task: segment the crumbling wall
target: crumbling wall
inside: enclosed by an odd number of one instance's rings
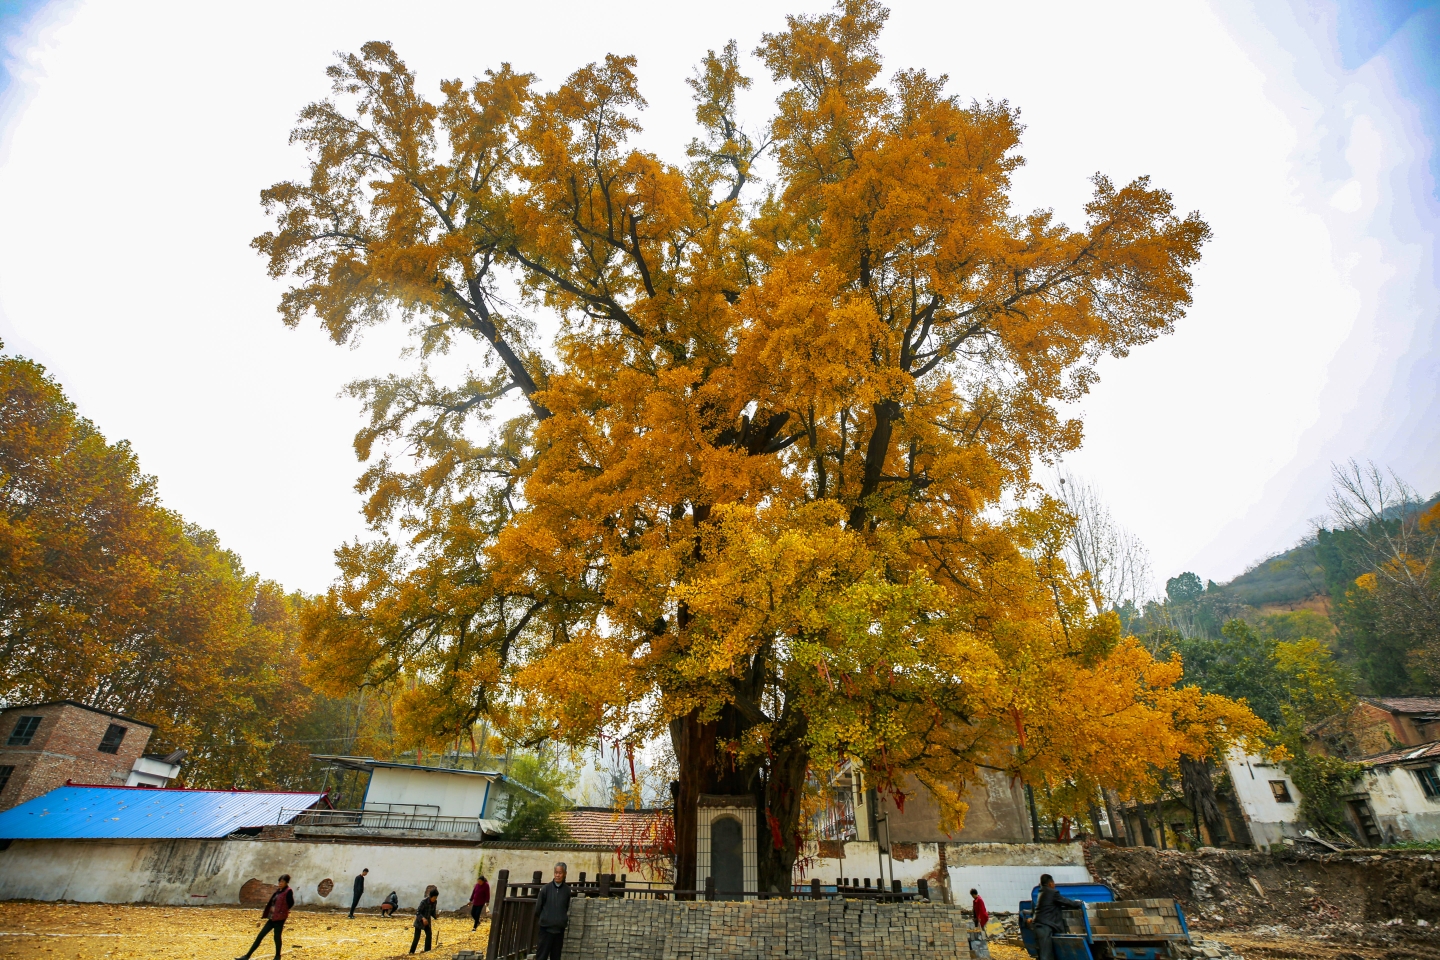
[[[189,905],[242,904],[241,890],[252,879],[271,885],[282,872],[290,874],[298,905],[349,906],[354,876],[370,868],[361,908],[374,908],[393,889],[406,909],[417,905],[427,884],[439,886],[443,910],[459,909],[467,902],[478,872],[485,872],[493,884],[500,869],[509,870],[512,879],[529,881],[537,869],[548,879],[555,861],[567,861],[572,879],[581,873],[625,873],[612,848],[560,844],[548,847],[490,843],[481,847],[402,844],[367,844],[295,840],[287,841],[175,839],[119,842],[48,840],[14,841],[0,853],[0,899]]]

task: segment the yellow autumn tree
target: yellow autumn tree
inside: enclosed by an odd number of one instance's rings
[[[700,793],[752,795],[762,816],[761,886],[789,883],[807,770],[845,757],[890,791],[912,773],[961,820],[963,787],[983,766],[1037,783],[1085,778],[1129,791],[1185,753],[1206,755],[1262,728],[1243,706],[1177,688],[1179,665],[1156,663],[1106,615],[1093,616],[1058,554],[1069,517],[1033,489],[1031,467],[1079,446],[1081,425],[1060,412],[1094,382],[1096,363],[1167,333],[1189,304],[1190,274],[1209,229],[1143,178],[1121,186],[1097,174],[1081,227],[1009,208],[1022,127],[1008,103],[964,103],[924,70],[902,70],[882,84],[876,45],[887,11],[869,0],[845,0],[829,15],[790,18],[755,51],[783,89],[768,127],[746,128],[735,107],[746,85],[736,43],[706,55],[691,82],[699,131],[681,167],[631,145],[643,107],[632,57],[606,56],[547,93],[506,63],[472,82],[447,81],[433,103],[389,44],[370,43],[330,68],[335,98],[307,106],[292,137],[310,152],[310,176],[261,193],[277,227],[254,240],[276,277],[292,278],[279,309],[292,326],[314,315],[339,343],[378,323],[408,323],[422,361],[416,369],[354,386],[371,418],[356,440],[376,540],[340,549],[340,579],[307,615],[317,673],[335,687],[418,679],[397,703],[397,721],[416,737],[447,737],[484,715],[522,739],[639,741],[668,733],[679,764],[677,885],[694,885],[694,803]],[[458,382],[432,375],[430,357],[463,351],[473,366]],[[534,312],[558,316],[559,333],[546,342]],[[763,153],[774,175],[755,175]]]

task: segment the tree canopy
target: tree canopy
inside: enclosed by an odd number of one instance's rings
[[[408,323],[420,360],[416,368],[355,385],[370,418],[355,440],[375,539],[342,546],[338,582],[307,614],[305,628],[323,677],[336,689],[415,678],[397,704],[397,722],[418,736],[446,737],[484,715],[522,739],[641,741],[668,731],[679,763],[679,884],[693,884],[693,802],[700,793],[752,794],[762,815],[761,885],[787,884],[801,836],[800,797],[808,769],[849,757],[887,791],[913,773],[960,819],[960,789],[984,766],[1035,782],[1137,789],[1182,754],[1206,756],[1264,728],[1242,705],[1177,684],[1182,670],[1121,635],[1115,614],[1095,612],[1060,556],[1073,518],[1032,483],[1031,469],[1079,446],[1082,426],[1063,411],[1095,382],[1097,363],[1168,333],[1190,303],[1191,271],[1210,230],[1144,177],[1122,185],[1096,174],[1081,226],[1009,207],[1022,127],[1007,102],[963,102],[923,69],[902,69],[882,83],[877,41],[887,12],[871,0],[844,0],[829,14],[790,17],[754,51],[782,88],[768,126],[749,128],[737,113],[737,93],[748,86],[736,42],[705,55],[691,82],[699,131],[682,166],[633,145],[643,107],[633,57],[607,55],[548,91],[506,63],[472,81],[446,80],[432,102],[391,45],[370,42],[329,69],[335,97],[306,106],[292,137],[309,152],[309,176],[261,192],[276,227],[253,241],[274,276],[291,279],[279,309],[292,326],[313,315],[342,344],[379,323]],[[462,350],[472,367],[450,382],[434,373],[433,357]],[[550,338],[540,315],[559,318]]]
[[[20,357],[0,356],[0,682],[0,700],[10,704],[68,698],[157,724],[150,751],[188,750],[182,774],[191,785],[231,787],[296,786],[309,781],[308,730],[330,728],[336,706],[314,696],[302,677],[297,597],[245,571],[236,556],[220,547],[217,537],[160,505],[154,478],[144,474],[128,442],[109,443],[92,422],[82,417],[42,366]]]

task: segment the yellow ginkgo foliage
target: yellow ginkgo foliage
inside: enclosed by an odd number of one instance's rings
[[[1189,303],[1191,273],[1209,229],[1143,178],[1121,186],[1097,174],[1081,227],[1010,210],[1010,176],[1020,164],[1018,113],[1005,103],[967,103],[946,92],[944,77],[903,69],[882,85],[876,43],[887,12],[869,0],[848,0],[826,15],[790,18],[755,51],[782,89],[768,127],[747,129],[736,114],[737,92],[747,85],[735,43],[705,56],[692,81],[699,132],[682,167],[631,145],[642,106],[632,58],[612,56],[578,70],[550,93],[506,64],[473,82],[447,81],[432,103],[390,45],[374,42],[331,68],[336,98],[306,107],[293,137],[311,152],[310,178],[263,192],[277,229],[256,239],[274,275],[294,278],[280,308],[290,324],[314,314],[341,343],[371,323],[408,322],[424,362],[418,370],[357,385],[371,419],[356,440],[377,541],[340,550],[341,579],[310,611],[307,629],[325,679],[336,686],[415,678],[402,718],[416,737],[452,734],[483,714],[518,738],[641,740],[668,733],[679,763],[678,884],[694,884],[694,802],[700,793],[750,794],[762,813],[761,885],[790,881],[807,772],[846,757],[887,790],[916,775],[961,819],[963,785],[983,766],[1034,782],[1101,782],[1129,792],[1183,754],[1206,756],[1261,728],[1244,707],[1176,687],[1180,671],[1121,637],[1114,616],[1093,617],[1057,555],[1067,516],[1033,491],[1031,468],[1078,446],[1081,426],[1060,411],[1093,383],[1096,363],[1167,333]],[[441,351],[472,358],[468,375],[445,383],[427,363]],[[536,311],[559,316],[558,333],[544,338]]]

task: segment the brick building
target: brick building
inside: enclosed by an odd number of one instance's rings
[[[1420,697],[1360,697],[1351,710],[1316,724],[1309,731],[1311,751],[1348,758],[1375,756],[1398,748],[1418,746],[1440,740],[1440,696]]]
[[[17,706],[0,709],[0,810],[8,809],[70,782],[121,786],[131,782],[136,769],[152,765],[158,758],[144,758],[144,751],[155,726],[69,700]]]

